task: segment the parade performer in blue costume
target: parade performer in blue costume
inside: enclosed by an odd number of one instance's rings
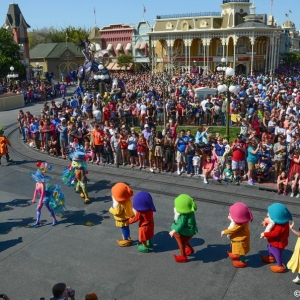
[[[32,201],[32,203],[35,203],[38,196],[40,197],[38,201],[36,222],[31,227],[39,227],[41,224],[41,210],[44,204],[45,205],[53,219],[52,226],[57,225],[56,213],[59,214],[63,214],[65,208],[64,204],[65,202],[64,198],[64,194],[60,190],[60,186],[56,185],[50,185],[48,182],[53,178],[44,174],[47,170],[51,171],[53,167],[44,162],[37,162],[36,164],[39,169],[35,172],[30,172],[30,176],[32,180],[36,182],[36,185]]]

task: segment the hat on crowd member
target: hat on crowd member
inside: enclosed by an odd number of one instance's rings
[[[148,128],[149,126],[150,125],[146,124],[145,123],[144,128]]]
[[[98,298],[96,294],[92,292],[90,293],[85,296],[85,300],[98,300]]]
[[[151,210],[152,211],[156,212],[156,209],[153,202],[152,196],[148,192],[144,191],[141,191],[136,194],[135,195],[133,199],[133,208],[137,211],[142,212]]]
[[[270,217],[274,222],[276,224],[284,224],[292,220],[293,220],[292,216],[289,210],[283,204],[279,203],[273,203],[272,205],[268,207],[268,212]]]
[[[197,210],[197,206],[193,199],[189,195],[185,194],[180,194],[174,201],[174,205],[177,213],[182,214],[187,214],[193,212]]]
[[[124,202],[130,199],[133,195],[133,191],[129,186],[124,183],[118,183],[114,185],[111,190],[112,196],[117,202]]]
[[[71,117],[70,120],[70,122],[74,123],[75,122],[75,118],[73,117]]]
[[[253,219],[253,216],[251,211],[248,207],[247,205],[242,202],[235,202],[229,209],[230,215],[233,221],[238,224],[242,224],[251,221],[252,223]]]

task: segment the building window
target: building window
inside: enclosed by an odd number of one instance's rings
[[[216,55],[219,56],[223,56],[223,48],[222,44],[220,40],[217,41]]]
[[[204,46],[201,40],[200,42],[199,40],[198,45],[198,54],[200,55],[204,55]]]

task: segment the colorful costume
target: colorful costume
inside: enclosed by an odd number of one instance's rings
[[[187,262],[187,256],[192,254],[195,251],[189,243],[190,240],[198,231],[194,212],[198,209],[193,199],[189,195],[185,194],[181,194],[175,199],[174,204],[175,207],[174,210],[175,215],[173,224],[171,226],[172,232],[171,230],[170,234],[172,238],[173,234],[175,238],[180,250],[180,256],[173,255],[176,262],[182,263]]]
[[[77,152],[72,153],[72,162],[70,166],[64,169],[61,179],[63,183],[69,186],[76,186],[75,188],[76,190],[84,200],[85,203],[88,204],[90,203],[90,199],[88,195],[87,186],[87,182],[89,181],[86,175],[88,174],[86,163],[84,160],[85,156],[85,153],[80,151],[75,151]]]
[[[37,162],[36,164],[39,169],[35,173],[30,171],[30,176],[32,180],[36,182],[36,186],[33,197],[32,202],[33,203],[35,202],[38,195],[40,196],[37,207],[37,215],[36,222],[31,227],[38,227],[42,224],[40,222],[41,214],[41,210],[44,204],[50,213],[53,219],[52,226],[56,226],[57,222],[55,214],[63,214],[65,209],[65,204],[64,194],[60,190],[60,186],[56,185],[51,185],[47,183],[52,179],[52,178],[43,174],[48,170],[52,170],[52,167],[45,162]]]
[[[229,208],[231,224],[227,229],[222,231],[221,235],[226,234],[230,238],[231,242],[232,252],[228,251],[227,252],[229,256],[232,260],[234,267],[238,268],[242,268],[246,267],[245,256],[250,250],[250,240],[249,221],[252,221],[253,219],[252,213],[248,207],[248,206],[241,202],[237,202]]]
[[[142,244],[138,244],[138,250],[141,252],[149,252],[149,248],[153,246],[151,239],[153,238],[154,234],[154,223],[153,212],[156,212],[152,197],[148,192],[144,191],[140,191],[134,196],[133,203],[133,207],[136,212],[134,217],[129,219],[129,225],[139,221],[139,242]]]
[[[271,231],[262,233],[261,236],[267,237],[268,245],[268,249],[269,255],[267,256],[260,255],[263,262],[268,263],[272,263],[276,261],[277,265],[270,265],[271,270],[276,273],[281,273],[285,272],[285,268],[282,262],[282,255],[284,248],[288,245],[289,229],[289,221],[292,220],[292,216],[288,209],[284,205],[280,203],[274,203],[268,207],[268,213],[270,218],[275,224]]]
[[[131,241],[129,225],[129,219],[135,216],[132,208],[132,204],[130,199],[133,195],[132,189],[127,185],[123,183],[117,183],[111,188],[113,203],[113,207],[110,208],[109,211],[114,217],[116,221],[116,227],[120,227],[122,231],[123,239],[122,241],[117,240],[119,246],[124,247],[131,245]]]
[[[12,159],[10,159],[8,150],[7,145],[10,146],[11,146],[11,144],[10,142],[4,134],[3,136],[4,130],[2,125],[0,125],[0,166],[1,164],[1,157],[5,155],[7,162],[12,162]]]

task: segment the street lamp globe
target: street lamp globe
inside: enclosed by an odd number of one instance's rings
[[[227,68],[225,72],[226,74],[226,76],[228,76],[232,77],[234,74],[235,73],[233,68]]]
[[[104,74],[105,79],[109,79],[110,76],[107,74],[105,76]]]
[[[222,63],[225,63],[226,61],[225,57],[224,59],[223,57],[221,60]]]
[[[230,85],[229,90],[231,93],[236,93],[237,91],[237,90],[236,86],[231,86]]]
[[[10,68],[11,73],[12,72],[14,71],[14,67],[12,65]]]
[[[36,62],[36,66],[38,69],[39,65],[39,62]]]
[[[98,67],[98,68],[100,71],[104,69],[104,68],[103,64],[99,64]]]
[[[98,80],[98,76],[96,75],[95,74],[93,78],[95,79],[93,80]]]
[[[104,76],[103,74],[99,76],[101,80],[104,80],[105,78],[105,74]]]
[[[221,69],[225,72],[227,68],[228,67],[224,67]]]
[[[222,67],[217,67],[217,71],[220,71],[218,72],[222,71]]]

